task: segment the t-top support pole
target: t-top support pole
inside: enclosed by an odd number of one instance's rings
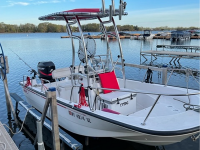
[[[123,55],[121,43],[119,35],[118,30],[113,17],[112,16],[112,20],[114,28],[118,42],[119,46],[121,61],[123,76],[124,84],[124,88],[126,88],[126,81],[125,72],[125,68],[124,65],[125,67],[124,61],[125,61],[123,57]]]

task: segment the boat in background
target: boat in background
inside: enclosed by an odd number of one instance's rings
[[[143,39],[143,35],[139,34],[133,34],[135,35],[130,36],[130,40],[139,40]]]
[[[46,91],[51,87],[56,87],[56,93],[58,116],[58,122],[60,126],[69,131],[81,135],[91,137],[110,137],[143,144],[156,146],[161,145],[166,145],[179,142],[200,132],[199,129],[199,114],[196,110],[200,103],[198,90],[142,82],[126,79],[124,58],[120,39],[117,27],[113,16],[119,16],[120,21],[123,15],[128,15],[125,11],[126,3],[120,0],[119,10],[114,8],[114,0],[108,9],[105,9],[104,0],[102,0],[102,9],[93,8],[83,9],[74,9],[55,13],[40,17],[39,20],[48,21],[62,20],[66,21],[67,32],[71,39],[72,47],[72,63],[70,67],[56,69],[54,63],[50,61],[38,63],[38,73],[41,83],[38,83],[35,77],[30,77],[24,76],[23,80],[20,84],[23,90],[25,96],[28,103],[41,112],[43,112],[44,106],[46,99]],[[101,32],[104,33],[106,41],[105,54],[102,54],[103,50],[96,52],[96,41],[89,35],[84,37],[80,22],[84,20],[92,20],[97,19],[101,25]],[[108,33],[105,26],[107,23],[112,23],[116,34],[111,34],[117,39],[119,51],[119,55],[115,58],[112,57],[112,51],[109,45]],[[70,27],[75,24],[79,27],[80,36],[74,35]],[[122,78],[117,78],[114,71],[119,69],[122,73]],[[79,46],[75,49],[74,39],[79,40]],[[51,117],[51,113],[48,109],[47,117]],[[101,21],[107,16],[108,21]],[[148,79],[151,75],[147,72]],[[117,46],[113,51],[117,52]]]
[[[179,30],[175,31],[171,31],[171,40],[174,41],[189,40],[191,36],[190,32],[182,30]]]
[[[188,30],[189,33],[190,31],[191,36],[196,36],[196,37],[200,36],[200,31],[198,30]]]
[[[161,37],[171,36],[171,32],[166,31],[162,31],[160,32],[159,32],[155,35],[158,36],[163,36]]]
[[[153,33],[152,35],[151,30],[144,30],[144,33],[139,35],[134,35],[129,38],[132,40],[149,40],[154,39],[152,38],[156,35],[154,34]]]
[[[152,34],[151,30],[144,30],[143,39],[145,40],[149,40],[154,39],[152,38],[156,35],[154,34]]]

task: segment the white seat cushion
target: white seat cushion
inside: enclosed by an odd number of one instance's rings
[[[55,70],[52,72],[52,76],[54,80],[55,79],[66,77],[69,77],[71,74],[70,68],[60,68]]]
[[[58,87],[65,88],[69,88],[70,87],[71,88],[72,87],[71,82],[61,82],[59,83],[58,81]]]
[[[99,94],[100,97],[104,100],[112,102],[112,101],[116,101],[118,99],[116,98],[121,99],[131,96],[130,95],[132,94],[128,92],[112,91],[114,92],[112,92],[105,94]]]

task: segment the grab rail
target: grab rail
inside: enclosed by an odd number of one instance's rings
[[[90,87],[90,89],[94,89],[109,90],[114,91],[129,92],[143,94],[157,95],[170,96],[187,96],[196,95],[200,95],[200,92],[195,93],[191,93],[183,94],[182,93],[172,94],[158,93],[147,92],[137,91],[125,89],[116,89],[108,88],[94,87]],[[76,87],[80,87],[78,86],[73,86]],[[87,88],[89,87],[85,87],[83,88]]]
[[[26,76],[26,78],[30,76],[26,75],[23,75],[23,86],[25,86],[24,81],[26,81],[25,78]],[[31,84],[32,82],[32,77],[31,79]],[[32,84],[31,85],[32,87]]]
[[[41,78],[41,84],[42,82],[41,91],[42,93],[44,88],[47,90],[48,88],[44,85],[44,81],[48,82],[50,85],[51,88],[51,82],[48,80]]]
[[[144,121],[142,121],[144,122],[140,124],[145,125],[145,123],[153,109],[158,101],[161,95],[158,95],[157,99],[156,100],[151,108]]]
[[[96,89],[109,90],[116,91],[127,92],[136,93],[145,94],[158,95],[158,98],[157,96],[156,100],[148,113],[143,122],[143,123],[140,124],[145,125],[145,123],[151,113],[158,101],[162,95],[165,96],[187,96],[189,97],[191,95],[200,95],[200,92],[196,93],[179,94],[173,94],[157,93],[145,92],[130,90],[118,89],[102,88],[97,87],[93,88],[95,87],[90,87],[90,89]],[[188,104],[190,108],[190,103],[188,103]],[[83,88],[87,88],[89,87],[85,87]],[[200,107],[199,105],[198,107]]]

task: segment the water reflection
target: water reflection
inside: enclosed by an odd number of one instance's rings
[[[29,113],[28,113],[26,117],[25,124],[24,122],[23,132],[25,133],[26,137],[30,139],[33,146],[37,149],[37,145],[34,146],[34,140],[36,136],[37,130],[36,123],[37,119],[34,117]],[[43,141],[45,145],[45,149],[51,149],[53,147],[52,143],[53,141],[51,133],[47,128],[43,127]],[[22,125],[22,121],[20,120],[19,119],[20,125]]]
[[[191,40],[179,40],[177,41],[171,41],[171,45],[190,45]]]
[[[7,117],[8,121],[8,126],[11,130],[8,130],[9,134],[11,137],[11,138],[15,135],[13,133],[16,133],[17,125],[16,126],[15,122],[13,122],[11,115],[8,115],[8,119]],[[12,132],[10,131],[12,130]]]

